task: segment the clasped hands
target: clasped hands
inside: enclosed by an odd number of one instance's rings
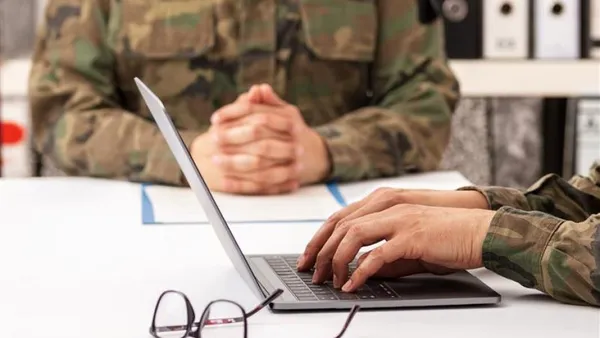
[[[320,136],[306,124],[298,108],[280,99],[270,86],[265,84],[253,86],[247,93],[240,95],[236,101],[219,109],[212,114],[210,130],[195,139],[191,146],[191,154],[199,169],[211,190],[236,194],[257,195],[279,194],[293,191],[301,186],[321,181],[327,175],[330,166],[326,147]]]

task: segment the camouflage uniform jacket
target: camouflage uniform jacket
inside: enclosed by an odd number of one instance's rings
[[[332,170],[328,178],[344,181],[400,174],[407,171],[436,169],[449,140],[451,115],[459,96],[459,87],[446,62],[442,28],[438,23],[431,26],[419,26],[414,1],[374,0],[50,0],[45,12],[45,22],[39,29],[30,77],[30,96],[35,148],[68,175],[94,176],[169,184],[180,184],[181,173],[134,85],[133,77],[139,77],[162,99],[187,145],[209,127],[211,114],[217,109],[233,101],[254,84],[269,83],[282,98],[299,108],[307,124],[317,130],[324,139],[332,160]]]
[[[535,288],[565,303],[582,304],[600,306],[600,160],[591,167],[588,177],[577,175],[567,181],[553,174],[546,175],[524,191],[509,188],[493,187],[468,187],[463,189],[477,189],[486,195],[491,208],[497,211],[485,240],[483,250],[484,265],[489,269],[528,288]]]

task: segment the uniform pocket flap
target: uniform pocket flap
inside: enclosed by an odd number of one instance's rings
[[[116,25],[112,30],[115,37],[114,45],[118,52],[126,54],[148,58],[186,58],[203,54],[212,48],[215,43],[215,21],[212,11],[214,2],[202,0],[123,0],[120,5],[120,15],[115,15]]]
[[[304,35],[306,46],[319,57],[325,59],[333,59],[353,61],[373,61],[377,39],[377,22],[376,8],[373,2],[369,0],[303,0],[300,5],[300,11],[302,18]]]

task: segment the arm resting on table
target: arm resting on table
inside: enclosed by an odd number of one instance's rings
[[[566,303],[586,305],[600,306],[600,214],[595,214],[580,222],[568,221],[537,211],[525,211],[506,206],[499,209],[494,217],[483,245],[483,261],[486,268],[529,288],[534,288],[546,293],[555,299]]]
[[[562,219],[577,222],[582,222],[592,215],[600,213],[600,161],[591,166],[588,176],[576,175],[568,181],[554,174],[549,174],[543,177],[527,189],[523,190],[511,188],[499,187],[465,187],[458,190],[476,190],[482,193],[487,199],[490,210],[498,210],[505,206],[527,211],[540,211]]]

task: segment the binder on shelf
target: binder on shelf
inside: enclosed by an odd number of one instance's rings
[[[579,59],[581,56],[581,0],[534,0],[533,13],[533,57],[537,59]]]
[[[575,169],[578,174],[587,175],[591,166],[596,160],[600,159],[600,98],[588,98],[584,99],[580,99],[578,103],[577,116],[577,124],[575,153],[576,161]]]
[[[590,45],[589,52],[589,58],[600,59],[600,0],[590,0],[589,3],[590,10],[589,11],[589,41]]]
[[[529,55],[529,36],[530,2],[522,0],[486,0],[481,2],[483,3],[483,57],[490,59],[496,58],[503,59],[526,59]]]
[[[446,0],[442,2],[442,13],[444,20],[446,51],[450,59],[482,59],[482,0]]]

